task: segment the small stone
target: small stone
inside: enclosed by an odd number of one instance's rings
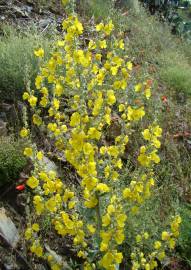
[[[15,270],[19,269],[18,265],[17,265],[14,263],[4,263],[4,266],[5,270]]]
[[[7,217],[6,212],[4,208],[0,208],[0,235],[8,244],[14,248],[15,248],[19,240],[19,236],[18,231],[15,225],[9,217]]]
[[[25,17],[23,18],[28,17],[29,17],[29,15],[27,11],[22,9],[23,8],[21,8],[17,6],[12,6],[12,9],[14,13],[16,16],[17,17]]]

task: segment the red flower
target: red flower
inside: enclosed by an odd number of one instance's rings
[[[24,190],[25,189],[25,185],[23,184],[16,186],[16,189],[20,191]]]
[[[162,96],[162,99],[163,103],[167,103],[167,96]]]

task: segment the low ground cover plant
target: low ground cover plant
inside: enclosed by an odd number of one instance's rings
[[[72,165],[81,180],[81,184],[77,190],[65,185],[64,180],[54,171],[46,172],[43,163],[44,152],[33,143],[33,134],[30,130],[26,120],[20,136],[32,142],[24,150],[25,156],[31,159],[34,165],[34,169],[27,183],[34,193],[33,204],[35,211],[35,218],[31,216],[24,236],[30,242],[30,251],[39,257],[47,260],[53,270],[64,269],[65,261],[59,260],[55,253],[50,253],[47,248],[41,231],[43,218],[50,218],[53,230],[61,237],[72,239],[72,247],[80,260],[80,268],[85,270],[98,269],[116,270],[127,261],[132,270],[144,269],[148,270],[157,268],[165,260],[168,250],[174,250],[181,220],[180,215],[174,215],[169,222],[168,226],[157,231],[144,222],[138,222],[143,212],[148,216],[148,209],[144,207],[150,199],[155,185],[156,177],[154,173],[154,166],[160,162],[159,151],[161,144],[162,130],[158,124],[156,119],[146,126],[143,120],[147,112],[147,104],[151,96],[152,80],[139,81],[133,70],[133,65],[126,51],[126,42],[123,38],[123,33],[119,33],[116,39],[114,26],[111,20],[87,27],[86,31],[76,15],[73,11],[62,24],[64,37],[56,42],[55,49],[47,62],[43,61],[44,55],[43,47],[35,51],[35,55],[40,59],[40,71],[35,81],[36,91],[29,88],[23,95],[23,99],[27,101],[31,108],[32,114],[32,121],[39,133],[43,134],[54,146],[52,150],[59,160],[63,158]],[[141,145],[133,145],[133,154],[129,155],[128,147],[131,143],[130,139],[139,132]],[[117,122],[118,132],[108,139],[106,134],[111,131]],[[132,165],[127,165],[127,155]],[[124,179],[123,171],[128,171]],[[88,32],[88,38],[83,34]]]
[[[25,167],[27,163],[26,157],[23,154],[23,148],[20,141],[16,141],[13,137],[1,137],[0,140],[0,186],[2,186],[10,182],[12,182],[18,179],[20,174]]]

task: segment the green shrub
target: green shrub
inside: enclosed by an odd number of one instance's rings
[[[1,186],[7,182],[9,182],[17,179],[18,178],[20,173],[26,165],[26,159],[23,155],[23,147],[20,142],[15,140],[11,137],[0,137],[0,186]]]
[[[25,89],[28,82],[29,77],[33,83],[34,79],[38,72],[37,61],[34,56],[33,50],[43,45],[45,48],[45,52],[48,52],[49,48],[49,41],[44,37],[38,34],[34,30],[30,34],[28,30],[26,33],[19,33],[15,30],[8,26],[7,26],[2,29],[3,33],[2,37],[0,39],[0,100],[14,100],[19,98],[22,94]],[[33,87],[33,85],[30,86]]]

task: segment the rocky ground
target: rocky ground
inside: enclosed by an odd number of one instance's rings
[[[27,0],[20,0],[22,1],[14,0],[0,0],[0,28],[3,23],[15,25],[22,27],[25,27],[30,25],[33,24],[43,31],[44,31],[53,24],[55,24],[59,27],[60,24],[64,15],[64,11],[63,10],[60,6],[59,4],[55,5],[54,4],[54,8],[50,5],[46,5],[42,6],[37,2],[41,2],[39,1]]]

